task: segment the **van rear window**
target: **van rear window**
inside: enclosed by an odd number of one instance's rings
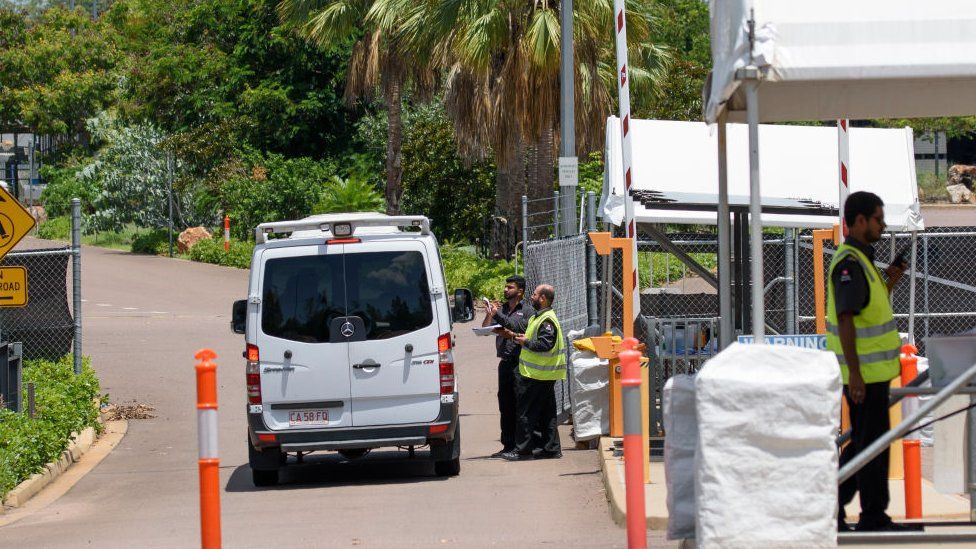
[[[311,256],[271,259],[265,265],[262,306],[262,331],[267,335],[300,342],[321,343],[330,341],[329,326],[331,320],[340,316],[357,316],[363,319],[367,331],[366,340],[377,340],[391,338],[427,327],[434,321],[424,256],[418,251],[393,251]]]
[[[343,316],[345,309],[342,256],[334,255],[315,255],[298,257],[271,259],[266,262],[262,303],[262,331],[269,335],[298,342],[320,343],[329,341],[329,321],[338,316]]]
[[[424,257],[420,252],[412,251],[354,253],[345,255],[346,286],[349,314],[363,318],[367,331],[367,340],[387,339],[412,332],[430,325],[433,319],[431,301]]]

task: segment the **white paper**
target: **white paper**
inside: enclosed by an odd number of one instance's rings
[[[495,335],[493,331],[502,327],[496,324],[491,325],[482,327],[473,327],[472,329],[476,335],[483,336]]]

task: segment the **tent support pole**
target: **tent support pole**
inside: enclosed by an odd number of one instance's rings
[[[765,328],[764,295],[759,289],[763,286],[764,275],[760,180],[759,149],[759,123],[758,100],[759,73],[757,67],[745,67],[745,82],[749,144],[750,192],[749,221],[750,225],[751,281],[755,288],[751,293],[752,303],[752,329],[756,344],[764,343]]]
[[[725,349],[733,340],[733,325],[731,271],[731,263],[730,216],[728,199],[727,156],[727,112],[723,109],[718,120],[718,209],[717,216],[719,303],[719,326],[720,348]]]

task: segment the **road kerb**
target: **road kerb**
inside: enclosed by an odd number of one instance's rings
[[[7,513],[0,515],[0,528],[21,519],[35,511],[44,507],[65,493],[90,471],[115,448],[127,431],[127,422],[123,420],[106,422],[102,436],[95,438],[93,428],[88,428],[76,436],[67,449],[63,451],[57,461],[47,464],[41,472],[33,475],[13,489],[2,500]]]
[[[616,524],[624,527],[626,519],[626,505],[623,461],[622,456],[614,456],[614,440],[622,440],[609,437],[601,437],[599,446],[601,469],[603,483],[606,490],[611,517]],[[646,523],[648,530],[663,530],[667,529],[668,514],[666,503],[666,486],[664,480],[664,472],[663,463],[651,461],[650,484],[645,484],[645,503]]]

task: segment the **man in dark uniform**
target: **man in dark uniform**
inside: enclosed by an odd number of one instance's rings
[[[519,367],[516,390],[517,418],[516,444],[513,450],[502,455],[504,459],[511,461],[531,459],[550,459],[562,457],[557,425],[557,414],[554,387],[556,381],[566,379],[566,342],[552,304],[555,296],[552,286],[543,284],[537,287],[530,298],[536,311],[530,319],[524,333],[516,335],[515,339],[522,347],[519,358]]]
[[[507,278],[504,292],[505,302],[501,304],[488,304],[483,326],[488,326],[494,323],[502,327],[496,330],[496,355],[500,359],[498,367],[498,390],[497,394],[500,417],[500,441],[503,448],[490,456],[496,459],[515,448],[516,416],[516,388],[518,364],[521,347],[514,339],[516,333],[525,333],[529,318],[535,313],[531,303],[525,296],[525,280],[522,276],[514,275]]]
[[[841,366],[845,397],[849,406],[852,435],[851,441],[843,450],[840,457],[841,467],[889,430],[889,382],[900,373],[899,351],[901,342],[890,304],[890,292],[901,277],[906,266],[902,257],[886,269],[887,282],[874,264],[875,254],[873,244],[879,241],[886,227],[882,200],[876,195],[866,192],[857,192],[850,195],[844,205],[844,219],[849,229],[849,236],[836,252],[830,268],[827,314],[827,347],[836,354]],[[881,531],[902,530],[906,528],[892,522],[886,511],[889,501],[888,479],[889,454],[887,449],[840,486],[838,525],[839,531],[850,531],[851,527],[846,523],[844,506],[851,502],[856,492],[860,493],[861,513],[855,529],[859,531]]]

